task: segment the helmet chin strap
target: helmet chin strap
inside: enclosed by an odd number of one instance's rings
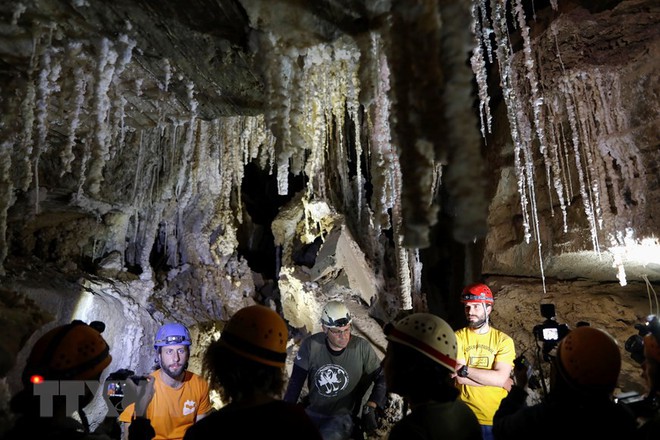
[[[487,332],[489,328],[489,316],[486,309],[487,307],[485,302],[481,302],[483,309],[485,318],[483,323],[477,327],[475,329],[478,334],[483,334]]]

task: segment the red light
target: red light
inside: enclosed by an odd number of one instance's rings
[[[43,382],[44,382],[44,377],[40,375],[32,375],[30,378],[30,382],[33,384],[39,384]]]

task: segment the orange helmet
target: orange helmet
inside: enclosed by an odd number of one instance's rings
[[[489,287],[484,284],[480,283],[475,283],[465,287],[461,295],[461,302],[465,303],[476,302],[481,302],[491,304],[493,304],[494,300],[493,295]]]
[[[97,320],[89,325],[79,320],[74,320],[72,323],[56,327],[46,333],[35,343],[29,356],[23,374],[22,379],[25,384],[38,380],[83,380],[96,379],[111,362],[112,358],[109,352],[109,346],[101,335],[105,325]]]
[[[621,354],[615,339],[605,331],[588,326],[580,326],[571,331],[561,341],[558,346],[557,356],[559,372],[566,381],[579,388],[612,391],[616,385],[621,367]]]
[[[232,316],[221,335],[220,344],[239,355],[260,363],[276,367],[284,367],[287,353],[288,330],[286,323],[280,315],[266,306],[258,305],[252,305],[241,309]]]

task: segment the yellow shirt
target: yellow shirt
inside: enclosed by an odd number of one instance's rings
[[[481,334],[472,331],[468,326],[456,331],[458,351],[457,360],[464,360],[469,368],[492,369],[495,362],[508,363],[512,365],[515,358],[514,342],[508,335],[491,327],[487,333]],[[507,395],[507,391],[502,387],[488,386],[473,386],[456,384],[460,391],[460,397],[474,412],[481,425],[492,425],[494,415],[499,406],[502,399]]]
[[[210,401],[208,383],[198,375],[186,370],[183,385],[177,389],[172,388],[164,383],[161,377],[162,371],[158,370],[150,374],[155,378],[153,398],[147,408],[146,417],[150,419],[156,433],[154,440],[181,440],[189,426],[193,424],[197,416],[205,414],[213,408]],[[119,421],[130,423],[133,417],[134,409],[134,404],[130,404],[119,416]]]

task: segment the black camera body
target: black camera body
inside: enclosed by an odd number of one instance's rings
[[[546,320],[541,324],[534,326],[533,331],[536,340],[543,343],[543,348],[544,358],[546,361],[550,351],[558,344],[561,339],[567,335],[570,331],[569,327],[565,324],[561,324],[556,321],[555,304],[541,304],[540,308],[541,314]]]
[[[644,347],[643,340],[644,336],[650,332],[646,325],[640,324],[635,324],[634,327],[638,332],[638,334],[633,335],[628,338],[625,343],[625,348],[630,354],[633,360],[640,364],[644,362],[645,358],[644,353]]]
[[[616,396],[616,403],[622,404],[629,408],[637,418],[649,418],[654,416],[660,408],[660,403],[656,397],[651,395],[643,395],[635,392],[631,392]]]
[[[660,344],[660,321],[658,317],[654,315],[649,315],[645,324],[635,324],[634,327],[638,332],[637,334],[629,337],[626,341],[624,347],[630,354],[632,359],[640,364],[644,362],[645,358],[644,353],[644,337],[651,332]]]

